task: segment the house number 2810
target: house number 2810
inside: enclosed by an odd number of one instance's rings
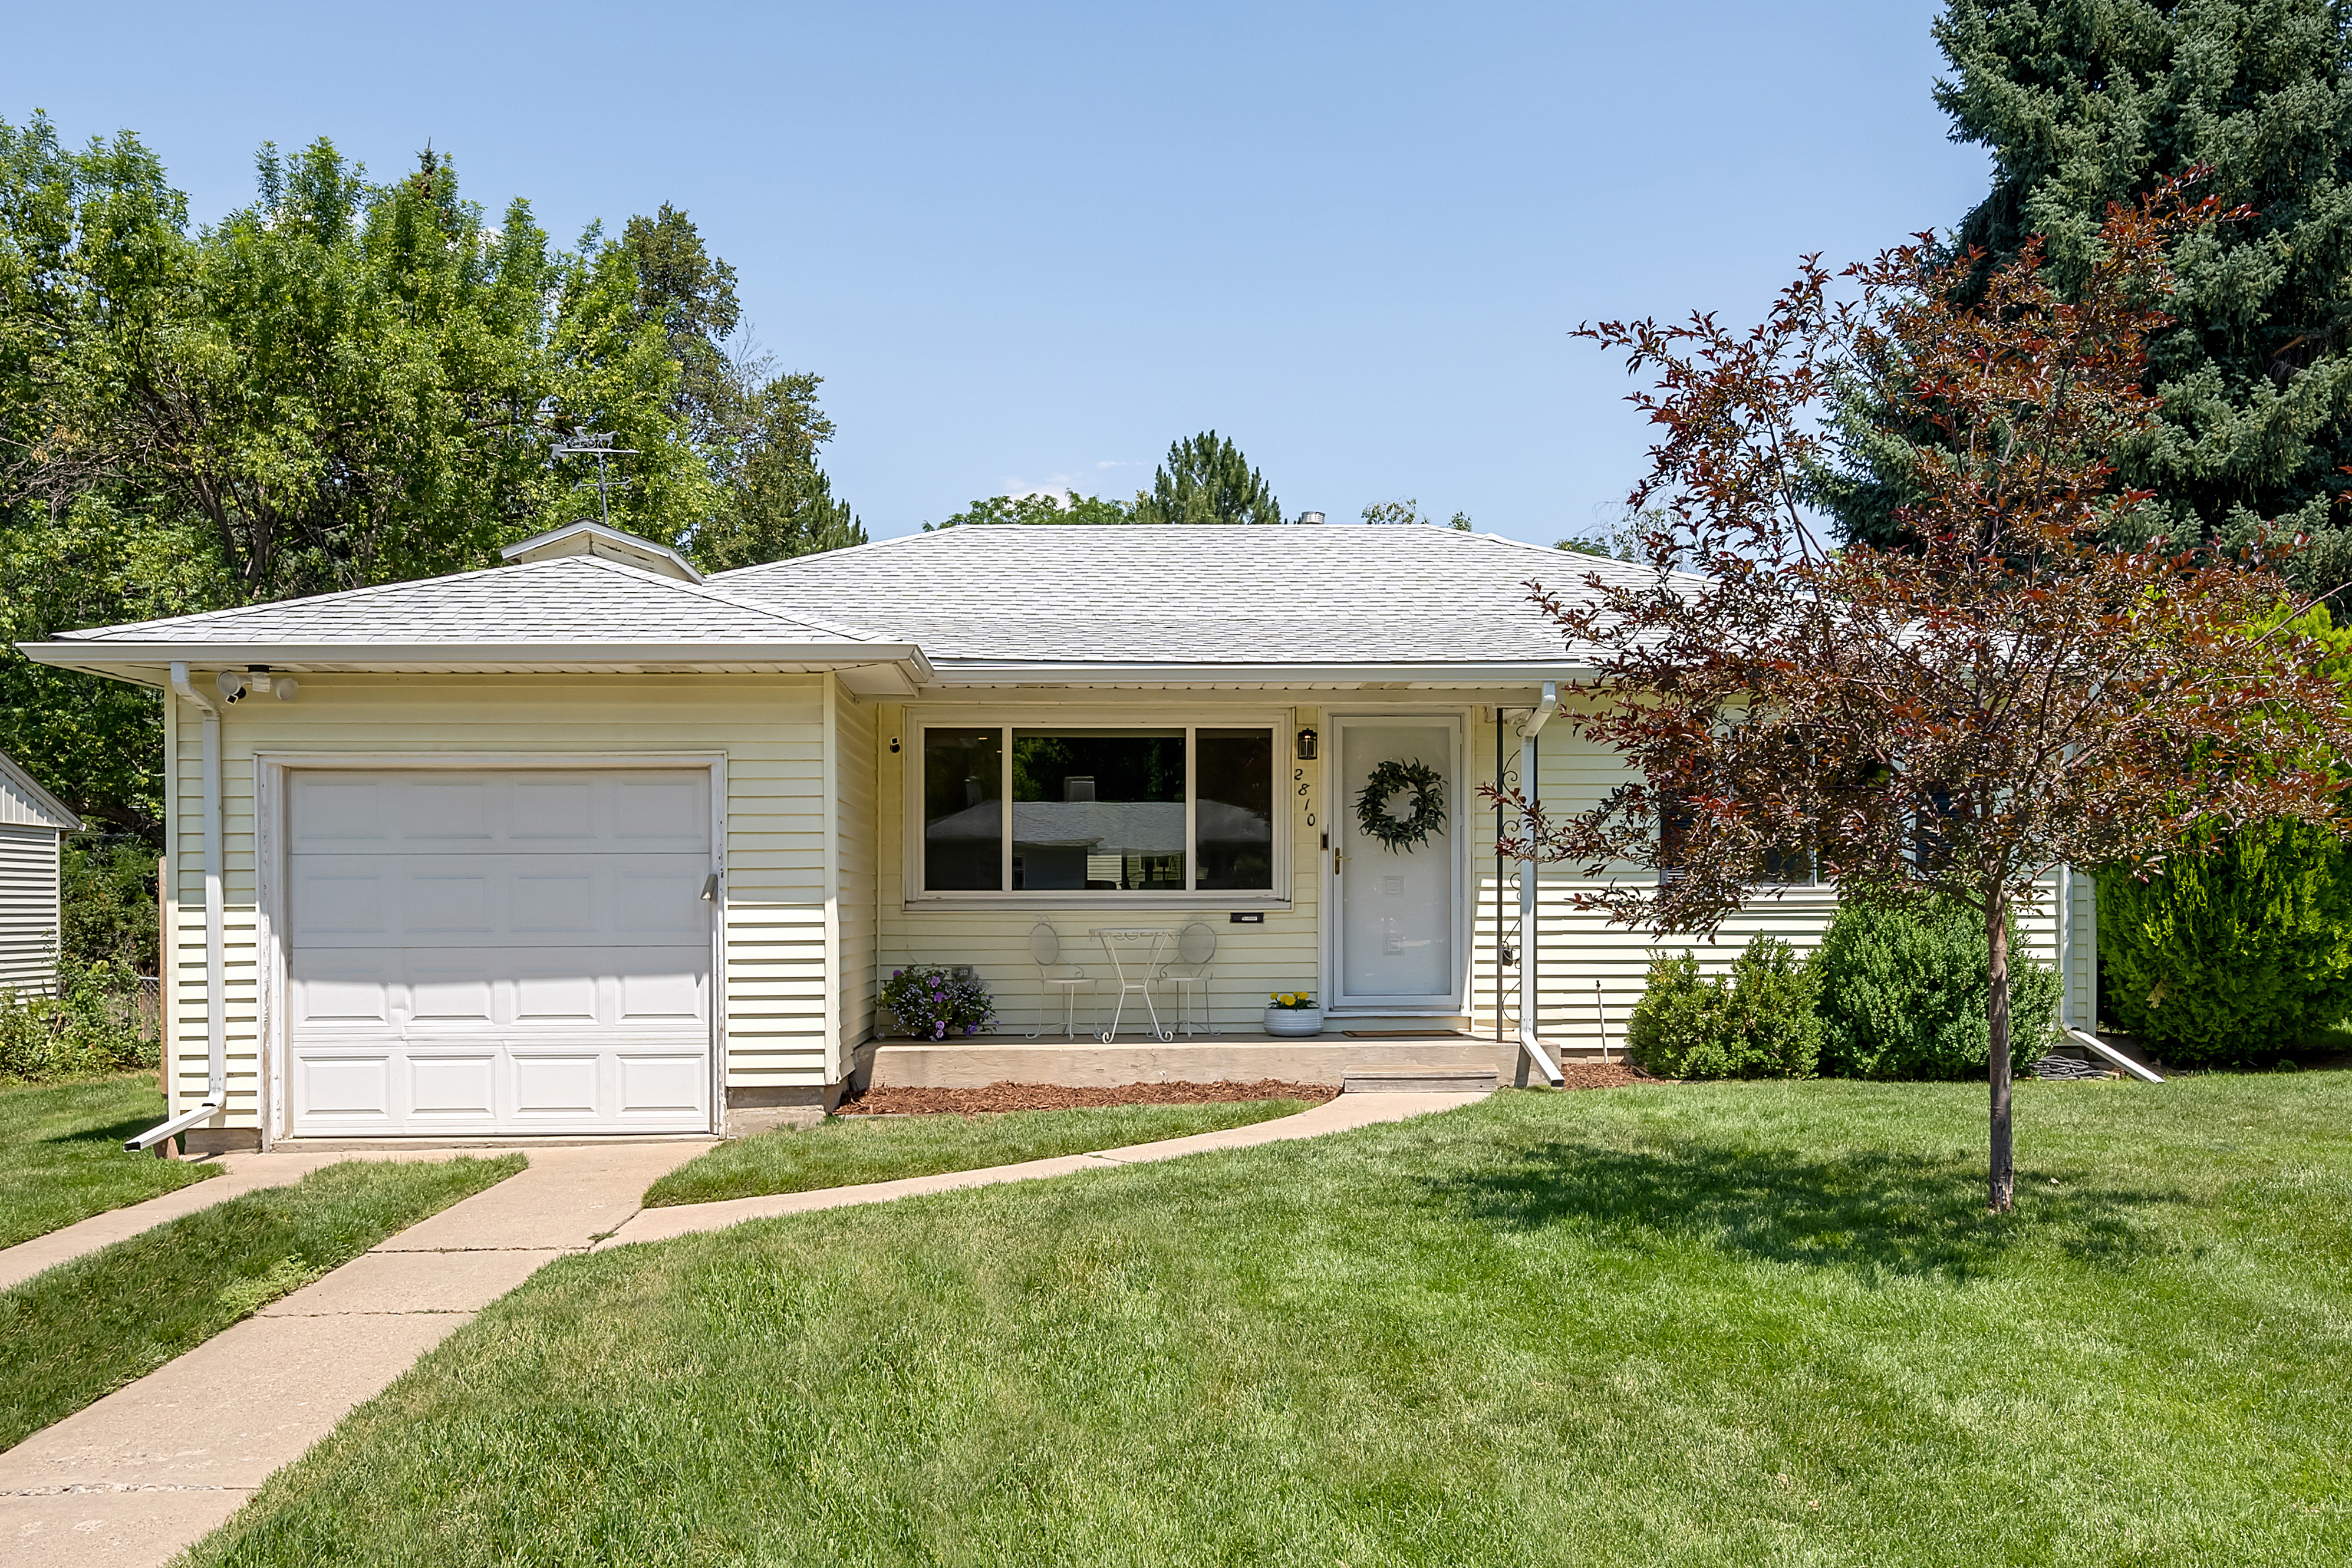
[[[1294,779],[1297,784],[1297,795],[1303,799],[1309,797],[1309,786],[1305,781],[1303,769],[1294,768]],[[1317,824],[1316,816],[1310,806],[1306,815],[1306,826],[1314,827]]]

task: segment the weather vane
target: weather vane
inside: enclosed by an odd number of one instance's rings
[[[610,457],[639,454],[635,449],[617,448],[613,444],[615,437],[612,434],[580,431],[552,448],[553,456],[588,455],[596,458],[597,477],[593,481],[583,480],[575,484],[575,489],[593,485],[598,493],[602,521],[609,528],[609,490],[614,488],[626,488],[632,481],[625,478],[614,479],[607,477],[606,463]]]

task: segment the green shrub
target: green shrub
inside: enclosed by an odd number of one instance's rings
[[[146,1029],[140,1012],[138,978],[105,962],[85,964],[69,960],[61,965],[61,995],[51,997],[0,991],[0,1080],[43,1081],[160,1065],[160,1040]]]
[[[2211,853],[2183,855],[2145,883],[2113,870],[2098,877],[2103,1008],[2118,1024],[2177,1063],[2227,1063],[2271,1059],[2352,1012],[2352,857],[2326,829],[2287,823],[2220,835]]]
[[[1917,909],[1843,904],[1809,963],[1818,980],[1823,1026],[1822,1069],[1824,1075],[1878,1079],[1955,1079],[1983,1076],[1989,1065],[1990,1034],[1987,1014],[1989,946],[1982,914],[1966,906],[1947,903]],[[2012,922],[2010,968],[2012,1065],[2020,1067],[2046,1054],[2053,1044],[2062,983],[2056,972],[2020,952]]]
[[[1643,998],[1628,1026],[1627,1055],[1637,1066],[1662,1076],[1688,1079],[1809,1077],[1817,1066],[1821,1033],[1813,976],[1786,942],[1760,936],[1752,940],[1724,976],[1703,981],[1693,954],[1654,956]]]

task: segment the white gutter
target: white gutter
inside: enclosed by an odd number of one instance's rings
[[[219,710],[191,685],[186,662],[173,662],[170,668],[170,686],[179,698],[194,705],[202,714],[203,843],[208,1085],[202,1102],[126,1142],[126,1151],[137,1152],[161,1143],[200,1122],[213,1119],[225,1109],[226,1074],[221,740]],[[173,1005],[171,952],[175,931],[162,932],[163,1006]],[[167,779],[173,759],[166,759]]]
[[[903,664],[919,686],[932,678],[932,668],[920,647],[910,642],[803,641],[383,641],[136,642],[126,639],[76,638],[16,644],[18,650],[35,662],[104,674],[121,674],[123,667],[158,668],[194,659],[228,668],[258,664],[296,671],[322,667],[457,673],[475,667],[619,668],[625,671],[645,664],[702,667],[756,665],[789,666],[803,672],[883,663]]]
[[[1290,689],[1328,687],[1380,689],[1405,685],[1494,690],[1533,688],[1561,670],[1559,659],[1542,663],[1421,661],[1380,663],[1298,660],[1274,662],[1221,662],[1129,660],[1090,662],[991,660],[938,658],[931,684],[943,688],[1053,685],[1146,686],[1166,684],[1192,686],[1262,686]]]
[[[1536,862],[1531,858],[1521,858],[1518,870],[1520,919],[1518,1022],[1521,1050],[1549,1084],[1559,1088],[1564,1081],[1562,1073],[1539,1042],[1536,1028],[1538,999],[1538,914]],[[1538,735],[1559,709],[1558,682],[1548,679],[1542,683],[1540,700],[1522,730],[1520,769],[1522,794],[1531,803],[1539,802]]]

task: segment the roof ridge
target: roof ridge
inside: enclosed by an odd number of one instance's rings
[[[706,584],[724,579],[745,577],[754,574],[766,574],[815,561],[834,558],[904,543],[958,530],[927,529],[916,532],[869,540],[863,543],[786,557],[707,574]]]

